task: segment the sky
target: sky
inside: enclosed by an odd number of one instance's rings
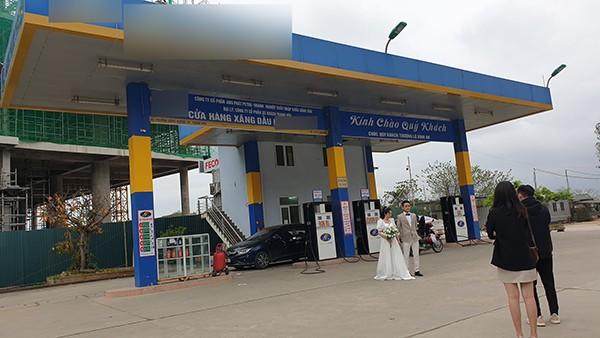
[[[383,51],[390,30],[400,21],[408,22],[406,29],[390,44],[389,53],[538,85],[561,63],[567,64],[567,68],[550,82],[554,110],[540,114],[467,133],[472,164],[488,169],[511,170],[514,178],[533,185],[533,168],[564,174],[565,169],[600,176],[599,161],[595,151],[596,136],[594,132],[594,125],[600,122],[600,107],[593,103],[600,93],[600,50],[600,23],[596,20],[600,9],[600,0],[541,1],[543,0],[417,1],[388,0],[302,1],[290,1],[293,9],[293,32],[369,49]],[[413,174],[418,174],[430,161],[455,161],[452,143],[429,143],[389,153],[374,154],[378,192],[391,191],[395,182],[409,178],[406,167],[409,156]],[[155,180],[155,208],[158,216],[180,211],[178,175]],[[190,171],[190,198],[194,211],[197,198],[208,194],[209,175]],[[537,183],[552,189],[566,189],[566,178],[538,172]],[[571,178],[569,182],[572,190],[593,190],[600,193],[600,179]],[[209,1],[209,3],[256,3],[256,1]],[[570,175],[594,177],[570,172]]]

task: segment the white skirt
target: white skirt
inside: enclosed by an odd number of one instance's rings
[[[513,271],[497,268],[497,272],[498,278],[501,282],[506,283],[523,283],[532,282],[537,280],[537,272],[535,268],[534,269],[518,271]]]
[[[396,238],[395,238],[390,241],[381,237],[381,240],[379,256],[377,267],[377,273],[374,278],[377,280],[410,280],[415,279],[410,274],[400,247]]]

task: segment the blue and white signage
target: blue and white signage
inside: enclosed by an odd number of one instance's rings
[[[265,127],[269,129],[308,131],[315,130],[326,134],[325,122],[322,110],[304,107],[258,102],[228,98],[203,95],[187,94],[187,109],[171,109],[162,109],[165,104],[172,100],[161,100],[157,98],[157,108],[155,113],[153,108],[153,117],[171,118],[190,123],[229,128]]]
[[[323,200],[323,191],[321,190],[313,190],[312,194],[313,196],[313,202],[322,202]]]
[[[410,118],[394,116],[360,113],[342,112],[339,119],[341,132],[343,136],[370,138],[395,139],[418,140],[427,141],[441,141],[450,142],[454,140],[454,125],[449,121]]]

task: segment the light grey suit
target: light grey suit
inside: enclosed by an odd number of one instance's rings
[[[399,230],[400,235],[401,245],[406,263],[408,269],[410,267],[409,262],[409,256],[411,248],[412,248],[414,263],[414,271],[420,271],[419,246],[419,237],[417,231],[417,217],[415,213],[410,213],[410,217],[411,221],[409,223],[405,212],[403,212],[398,215],[397,220],[397,226]]]

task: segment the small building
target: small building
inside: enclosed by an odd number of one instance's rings
[[[600,216],[600,199],[595,198],[588,194],[576,194],[573,198],[573,219],[576,221],[590,221]]]
[[[545,203],[545,204],[549,211],[551,216],[551,222],[553,223],[562,222],[566,222],[570,221],[572,217],[570,205],[570,201],[566,200],[560,200],[558,201],[549,201]]]

